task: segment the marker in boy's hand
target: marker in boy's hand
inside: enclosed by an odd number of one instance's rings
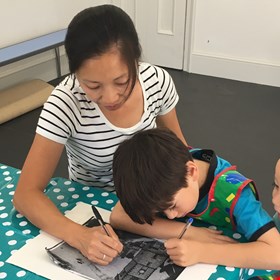
[[[190,219],[186,220],[186,223],[183,229],[178,238],[179,239],[181,239],[187,230],[191,225],[193,221],[193,218],[188,218]]]

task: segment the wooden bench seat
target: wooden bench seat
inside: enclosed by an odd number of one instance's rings
[[[39,79],[33,80],[21,83],[7,89],[0,91],[0,124],[7,121],[19,116],[27,112],[37,108],[43,105],[54,88],[53,86]]]

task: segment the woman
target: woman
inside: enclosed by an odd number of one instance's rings
[[[175,106],[178,101],[178,96],[172,80],[166,71],[158,67],[145,63],[140,62],[141,51],[136,30],[129,16],[119,8],[112,5],[104,5],[86,9],[77,14],[69,24],[65,42],[65,47],[69,63],[70,75],[56,87],[45,104],[39,119],[34,140],[24,165],[13,200],[16,209],[29,219],[36,226],[52,235],[65,241],[79,250],[84,255],[92,261],[102,265],[109,264],[122,249],[122,245],[110,226],[106,225],[112,237],[107,236],[101,228],[87,228],[73,222],[62,215],[56,207],[44,194],[44,190],[53,174],[64,148],[66,148],[68,158],[70,179],[87,185],[100,187],[110,191],[114,190],[112,174],[112,163],[113,155],[120,142],[133,135],[138,131],[160,126],[164,126],[170,129],[187,145],[180,128],[176,114]]]

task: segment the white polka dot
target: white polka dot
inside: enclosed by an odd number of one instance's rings
[[[8,176],[9,177],[5,177],[5,179],[3,180],[8,181],[12,180],[12,177]]]
[[[86,191],[90,189],[89,187],[83,187],[82,190]]]
[[[69,190],[67,191],[71,192],[75,191],[75,188],[72,187],[67,189]]]
[[[110,194],[107,192],[103,192],[101,195],[104,197],[108,196]]]
[[[62,207],[67,207],[68,205],[68,203],[64,202],[60,204]]]
[[[95,200],[91,202],[91,204],[96,205],[98,205],[99,202]]]
[[[234,271],[235,269],[235,267],[226,267],[224,268],[228,271]]]
[[[2,175],[6,176],[10,175],[10,172],[8,171],[6,171],[2,173],[4,174]]]
[[[65,180],[64,185],[71,185],[71,181],[66,181]]]
[[[50,180],[50,184],[54,186],[58,185],[57,184],[57,182],[56,182],[52,180],[51,182]]]
[[[114,201],[111,199],[107,199],[109,200],[106,200],[107,205],[108,204],[112,204]]]
[[[6,186],[9,190],[9,188],[13,188],[14,186],[14,184],[9,184]]]
[[[14,231],[10,230],[5,233],[6,236],[10,236],[14,235]]]
[[[88,195],[87,193],[87,197],[90,197],[88,198],[93,197],[94,197],[94,194],[93,193],[89,193]]]
[[[15,192],[16,191],[13,191],[9,192],[9,195],[13,196]]]
[[[57,193],[61,191],[59,188],[55,188],[54,190],[53,188],[53,192]]]
[[[217,280],[226,280],[226,279],[222,277],[218,277],[220,278],[217,278]]]
[[[0,215],[0,218],[4,218],[8,217],[8,214],[6,213],[4,213]]]
[[[15,216],[20,219],[21,217],[22,219],[23,215],[19,213]]]
[[[217,230],[217,227],[213,225],[209,226],[209,229]]]
[[[64,196],[62,195],[60,195],[58,196],[57,197],[58,200],[63,200],[64,198]]]
[[[8,167],[6,166],[1,166],[0,168],[2,169],[6,169]]]
[[[249,268],[248,273],[249,276],[253,274],[254,273],[254,269],[250,269]]]
[[[233,236],[233,238],[238,239],[242,238],[240,237],[242,236],[238,233],[234,233]]]
[[[12,255],[18,251],[19,250],[12,250],[11,252],[11,256]]]
[[[9,245],[13,245],[17,244],[17,241],[16,240],[12,240],[8,242]]]
[[[25,276],[26,272],[24,270],[20,270],[22,271],[17,272],[17,277],[21,277]]]
[[[0,272],[0,279],[5,279],[7,276],[8,275],[4,272]]]
[[[21,170],[20,170],[15,173],[17,174],[21,174]]]
[[[22,227],[27,225],[28,224],[27,221],[23,221],[18,224]]]
[[[17,277],[22,277],[26,275],[26,272],[22,270],[16,273]]]
[[[24,230],[21,232],[24,234],[30,234],[32,232],[28,229]]]
[[[2,199],[0,199],[0,203],[3,203],[4,200]]]
[[[0,261],[0,266],[1,268],[4,264],[4,262]]]
[[[11,222],[3,222],[2,225],[5,226],[10,226],[11,224]]]
[[[7,208],[5,206],[1,206],[0,209],[1,212],[3,210]]]
[[[79,198],[79,195],[77,194],[75,194],[71,196],[73,197],[71,198],[75,199]]]

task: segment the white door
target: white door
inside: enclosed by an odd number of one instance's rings
[[[128,13],[134,22],[139,36],[143,52],[142,56],[142,60],[153,64],[176,69],[183,69],[184,51],[184,42],[186,14],[186,0],[112,0],[112,3],[120,7]]]

